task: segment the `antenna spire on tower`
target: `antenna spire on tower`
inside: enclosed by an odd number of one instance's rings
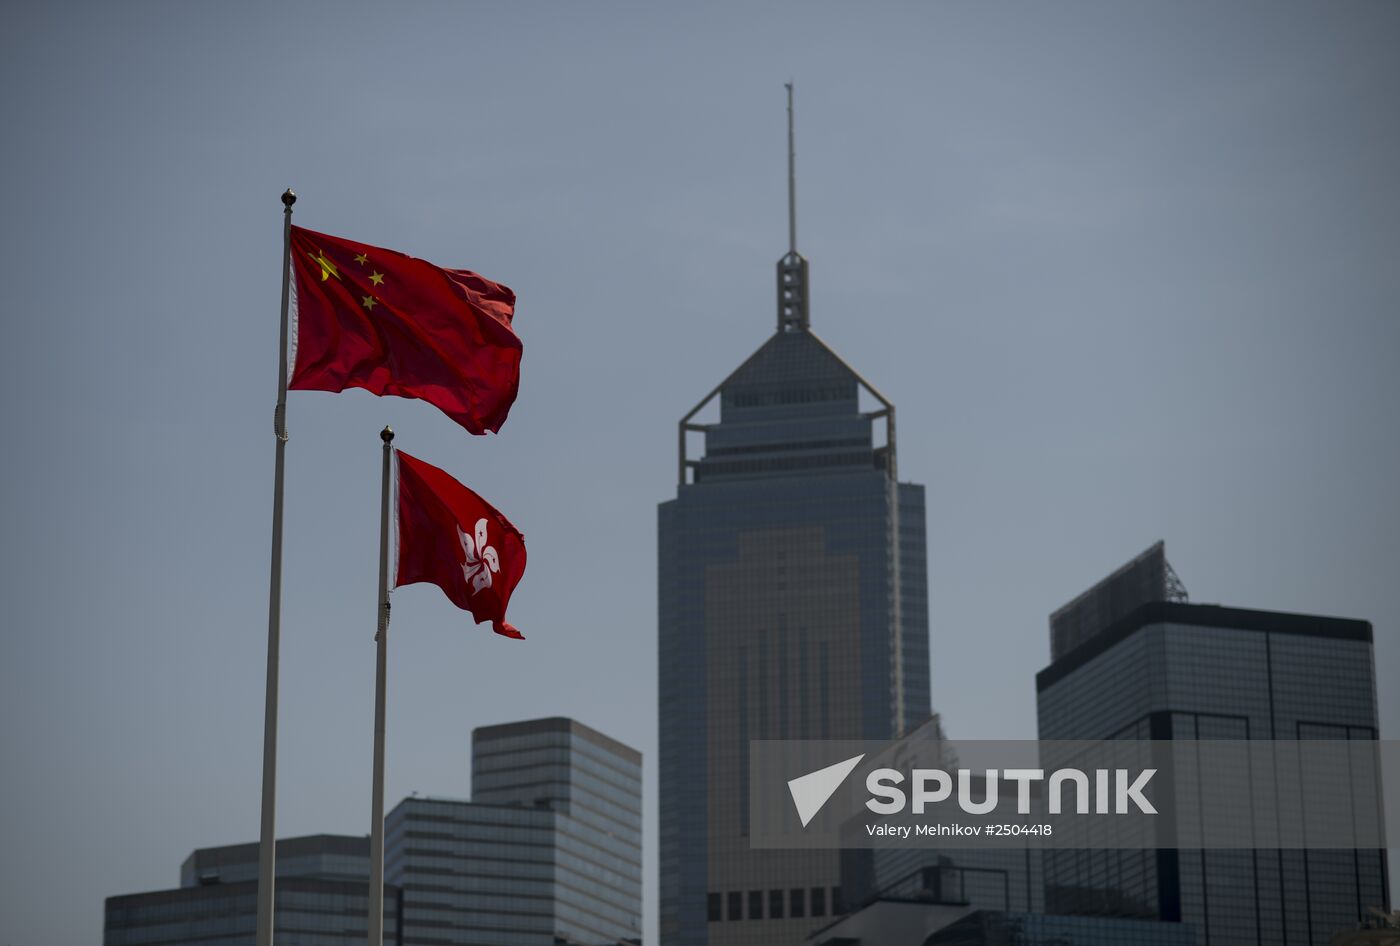
[[[787,95],[789,234],[789,251],[778,261],[778,332],[805,331],[809,328],[807,262],[796,250],[796,205],[794,117],[793,102],[794,84],[789,82],[785,84]]]
[[[787,82],[785,86],[787,93],[788,167],[789,227],[790,244],[789,253],[796,253],[796,212],[795,189],[795,146],[793,101],[794,87],[793,82]]]

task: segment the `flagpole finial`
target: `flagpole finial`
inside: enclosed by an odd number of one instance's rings
[[[380,433],[381,440],[387,445],[393,441],[395,434],[392,428],[386,425]]]
[[[281,200],[285,207],[290,210],[294,203],[296,202],[297,196],[293,190],[289,188],[281,195]]]

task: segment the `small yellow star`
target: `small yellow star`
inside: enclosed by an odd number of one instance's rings
[[[367,295],[367,296],[362,297],[362,306],[371,311],[377,303],[377,300],[372,296]]]
[[[359,254],[354,256],[354,259],[357,264],[364,265],[367,261],[367,254]]]
[[[370,277],[371,280],[374,285],[382,285],[384,277],[381,273],[374,271]]]
[[[326,281],[329,276],[334,276],[338,281],[341,278],[333,261],[332,261],[325,256],[324,252],[318,249],[315,255],[308,253],[308,256],[321,267],[321,280]]]

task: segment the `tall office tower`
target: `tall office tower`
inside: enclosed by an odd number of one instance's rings
[[[180,867],[180,888],[107,898],[105,906],[103,946],[253,946],[255,938],[259,849],[258,843],[195,850]],[[279,840],[276,845],[276,874],[274,938],[277,943],[312,942],[326,946],[363,946],[368,934],[369,838],[318,835]],[[396,890],[387,887],[383,942],[397,945]]]
[[[1179,739],[1376,740],[1378,735],[1371,625],[1367,621],[1188,604],[1159,544],[1061,610],[1051,619],[1054,660],[1037,675],[1039,733],[1042,740],[1121,739]],[[1045,864],[1047,910],[1052,913],[1109,914],[1179,920],[1194,927],[1198,946],[1310,946],[1327,943],[1333,932],[1354,926],[1370,907],[1387,903],[1386,858],[1382,850],[1184,850],[1047,850]]]
[[[551,718],[480,728],[473,732],[472,801],[413,797],[402,801],[386,818],[386,878],[400,888],[402,943],[421,946],[455,944],[482,946],[554,946],[561,943],[589,946],[641,941],[641,753],[571,719]]]
[[[809,329],[808,265],[791,239],[790,251],[778,262],[778,330],[681,421],[678,495],[659,507],[660,934],[663,946],[796,943],[838,909],[838,851],[751,851],[747,823],[749,741],[764,739],[893,739],[930,713],[924,506],[922,486],[897,482],[893,405]],[[704,456],[688,458],[686,436],[703,433]],[[717,397],[719,420],[703,424],[695,418]],[[858,399],[862,387],[880,407],[863,412]],[[885,444],[875,444],[875,422],[886,422]]]

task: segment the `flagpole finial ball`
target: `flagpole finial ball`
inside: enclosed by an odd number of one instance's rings
[[[281,200],[286,208],[290,209],[296,201],[297,195],[289,187],[281,196]]]
[[[380,436],[382,440],[386,445],[392,442],[395,435],[393,429],[387,425],[381,432]]]

